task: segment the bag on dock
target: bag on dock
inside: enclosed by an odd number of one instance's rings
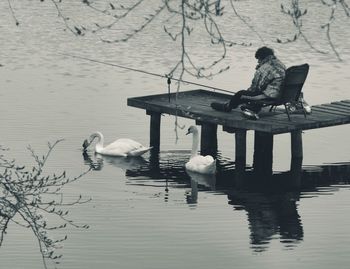
[[[290,113],[299,113],[300,111],[302,114],[304,110],[306,114],[311,114],[311,107],[306,101],[303,96],[303,93],[300,93],[300,95],[298,101],[294,103],[287,103],[287,107]]]

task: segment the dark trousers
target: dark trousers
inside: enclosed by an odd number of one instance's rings
[[[249,96],[256,96],[262,94],[258,92],[254,92],[246,90],[240,90],[233,96],[232,97],[229,103],[229,105],[231,109],[237,108],[240,104],[246,104],[245,107],[246,108],[251,110],[257,113],[260,111],[263,106],[263,105],[261,102],[257,103],[253,101],[249,100],[241,99],[242,95]],[[272,100],[272,98],[266,97],[266,100]]]

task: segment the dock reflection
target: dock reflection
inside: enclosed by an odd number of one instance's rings
[[[246,210],[249,223],[251,245],[253,250],[258,252],[263,251],[268,247],[268,242],[277,235],[281,242],[285,244],[288,248],[292,248],[303,239],[304,233],[300,217],[297,211],[297,202],[300,198],[298,192],[280,193],[271,193],[273,194],[264,193],[236,191],[229,191],[228,194],[229,203],[237,210]]]
[[[112,158],[99,157],[100,161],[90,159],[90,162],[84,157],[85,163],[95,165],[99,163],[102,168],[104,162],[125,169],[125,174],[132,185],[146,186],[163,185],[166,203],[168,199],[168,193],[173,188],[185,188],[186,201],[191,207],[199,202],[198,197],[199,192],[208,191],[227,195],[228,203],[236,210],[245,210],[249,224],[251,248],[256,253],[267,249],[271,240],[276,238],[287,248],[294,248],[304,239],[304,231],[298,209],[299,200],[305,197],[314,197],[325,192],[334,193],[342,186],[350,184],[350,163],[338,163],[316,166],[302,166],[301,160],[293,160],[290,171],[275,173],[267,178],[255,173],[252,168],[247,166],[243,174],[241,169],[235,169],[235,163],[218,155],[218,171],[216,175],[201,175],[196,173],[186,172],[184,166],[190,153],[186,151],[168,151],[139,160],[118,159],[118,162]]]

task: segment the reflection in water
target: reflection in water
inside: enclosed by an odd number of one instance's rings
[[[98,157],[96,158],[95,159],[90,156],[87,151],[83,151],[83,155],[84,163],[89,166],[91,170],[100,171],[103,167],[103,159]]]
[[[168,192],[173,188],[185,188],[186,202],[192,207],[198,203],[198,191],[211,191],[227,195],[229,204],[236,210],[246,210],[249,224],[251,248],[257,252],[266,250],[270,241],[277,238],[287,248],[294,248],[303,240],[304,232],[301,219],[298,213],[298,201],[305,197],[313,197],[325,191],[331,193],[337,190],[337,185],[350,184],[350,163],[341,163],[319,166],[302,166],[301,160],[293,160],[290,171],[272,174],[272,177],[265,178],[255,174],[252,169],[246,168],[245,173],[236,170],[233,162],[218,155],[217,168],[217,175],[204,175],[186,171],[184,167],[190,153],[189,151],[169,151],[151,155],[149,160],[141,159],[130,160],[117,158],[106,159],[107,163],[126,169],[126,176],[130,180],[130,184],[144,186],[154,186],[154,182],[162,183],[165,188],[165,201],[168,202]],[[93,163],[90,158],[88,162],[84,157],[85,163],[92,168],[99,164],[100,169],[103,162],[97,158]]]
[[[303,239],[303,230],[300,218],[297,211],[297,207],[296,203],[299,199],[298,193],[289,192],[291,193],[268,194],[264,193],[252,193],[240,191],[229,191],[228,194],[229,204],[233,205],[235,209],[247,211],[249,226],[251,233],[251,240],[252,248],[256,251],[262,251],[266,249],[269,242],[276,234],[280,234],[280,240],[288,246],[290,247],[294,244]]]
[[[195,204],[197,203],[198,195],[198,185],[204,186],[208,188],[213,191],[215,190],[216,180],[216,176],[212,174],[201,174],[189,171],[186,171],[190,178],[191,191],[186,193],[186,200],[188,204]]]
[[[112,165],[120,168],[124,170],[132,169],[136,169],[136,168],[146,164],[146,162],[144,158],[140,156],[136,157],[120,157],[104,156],[99,154],[95,154],[89,153],[86,151],[84,151],[83,154],[84,163],[90,167],[93,170],[99,171],[103,168],[104,162],[106,162]]]
[[[215,190],[216,186],[216,177],[215,175],[203,174],[196,173],[188,171],[186,171],[189,176],[190,176],[191,180],[191,183],[193,180],[193,184],[205,186],[206,187],[213,191]],[[192,186],[192,183],[191,184]]]

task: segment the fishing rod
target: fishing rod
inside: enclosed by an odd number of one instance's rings
[[[124,66],[117,64],[102,61],[80,56],[68,54],[66,53],[58,53],[65,56],[73,57],[72,58],[80,59],[92,62],[111,66],[116,67],[127,70],[141,73],[145,74],[162,78],[166,78],[167,80],[168,85],[170,85],[170,80],[181,82],[198,86],[208,88],[219,91],[226,92],[231,94],[235,93],[234,92],[219,88],[206,85],[185,80],[171,77],[167,75],[163,75],[151,72],[129,67]]]

